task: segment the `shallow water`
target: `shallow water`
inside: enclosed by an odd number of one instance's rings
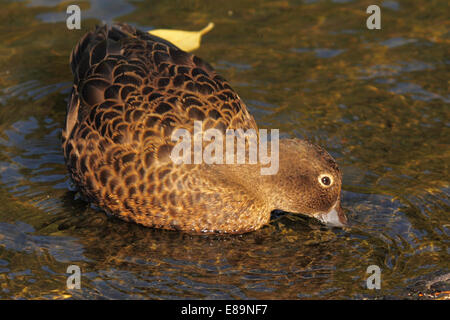
[[[367,30],[365,9],[374,1],[269,1],[231,0],[219,6],[212,1],[180,1],[151,4],[146,1],[86,1],[80,1],[83,17],[82,30],[67,30],[64,19],[67,2],[56,0],[0,1],[0,218],[0,298],[150,298],[155,299],[176,298],[289,299],[408,298],[417,284],[450,272],[449,253],[450,216],[449,211],[449,132],[450,122],[448,1],[384,1],[382,5],[382,31]],[[295,215],[276,217],[271,224],[258,231],[240,236],[196,236],[145,228],[108,217],[82,201],[71,190],[60,146],[60,138],[71,79],[68,61],[70,51],[81,35],[96,24],[112,21],[127,22],[146,30],[153,28],[200,29],[212,20],[217,26],[203,38],[202,47],[195,53],[210,63],[227,79],[247,104],[261,128],[279,128],[282,136],[308,138],[326,148],[337,160],[344,172],[343,203],[353,226],[347,230],[325,228],[314,222]],[[74,263],[82,269],[82,290],[66,289],[66,268]],[[381,290],[367,290],[368,265],[378,265],[381,269]]]

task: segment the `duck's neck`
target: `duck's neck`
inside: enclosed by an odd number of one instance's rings
[[[236,183],[243,186],[245,189],[266,201],[270,210],[276,210],[293,211],[294,207],[296,194],[292,194],[287,191],[292,189],[289,185],[295,181],[294,173],[291,169],[293,161],[297,160],[288,146],[284,143],[287,140],[280,140],[280,146],[277,158],[271,157],[272,161],[267,164],[261,164],[258,160],[258,164],[247,164],[219,165],[217,169],[222,172]]]

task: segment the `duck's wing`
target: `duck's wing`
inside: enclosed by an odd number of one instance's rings
[[[92,131],[113,143],[125,145],[132,149],[153,147],[172,146],[171,134],[175,128],[185,128],[192,131],[194,120],[203,121],[203,129],[216,128],[223,132],[227,129],[257,129],[256,123],[239,97],[224,79],[215,72],[211,66],[194,55],[180,50],[172,44],[160,38],[140,31],[126,24],[109,27],[104,26],[86,34],[76,46],[71,55],[71,66],[74,77],[74,85],[68,106],[65,129],[63,133],[63,142],[75,134],[85,138]]]
[[[194,55],[182,51],[166,41],[139,31],[127,25],[116,25],[109,28],[104,26],[86,34],[77,45],[71,54],[71,65],[74,76],[74,84],[69,102],[63,137],[64,156],[72,179],[86,198],[98,206],[115,215],[145,225],[171,229],[240,232],[251,230],[258,227],[267,220],[264,199],[260,199],[234,182],[231,176],[219,174],[214,166],[176,165],[168,158],[175,142],[171,141],[171,133],[179,127],[193,132],[194,120],[202,120],[203,129],[216,128],[223,132],[227,129],[257,129],[256,123],[243,102],[223,78],[216,74],[210,66]]]

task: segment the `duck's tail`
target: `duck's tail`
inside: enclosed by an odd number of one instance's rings
[[[176,46],[166,40],[150,34],[141,31],[125,23],[118,23],[109,27],[108,25],[99,26],[94,30],[86,33],[80,40],[72,51],[70,58],[70,62],[72,73],[75,77],[74,83],[78,83],[78,81],[83,79],[87,70],[89,70],[91,66],[99,62],[107,55],[121,55],[121,52],[124,42],[132,39],[136,39],[154,42],[161,42],[171,47],[177,48]]]

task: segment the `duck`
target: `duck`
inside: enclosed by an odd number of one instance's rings
[[[62,149],[70,178],[85,199],[108,214],[146,227],[172,230],[194,234],[213,233],[240,234],[257,230],[270,223],[271,212],[275,210],[308,216],[332,227],[345,227],[348,221],[340,203],[342,176],[338,164],[323,148],[308,141],[297,138],[279,139],[278,168],[276,174],[262,175],[262,163],[219,164],[215,163],[176,163],[170,155],[176,145],[172,135],[175,130],[184,129],[193,132],[195,123],[200,121],[203,129],[215,129],[225,134],[227,130],[258,130],[258,126],[242,100],[225,79],[217,73],[211,65],[195,55],[184,51],[168,41],[124,23],[99,26],[83,35],[72,51],[70,57],[73,85],[68,101],[65,122],[62,132]]]

